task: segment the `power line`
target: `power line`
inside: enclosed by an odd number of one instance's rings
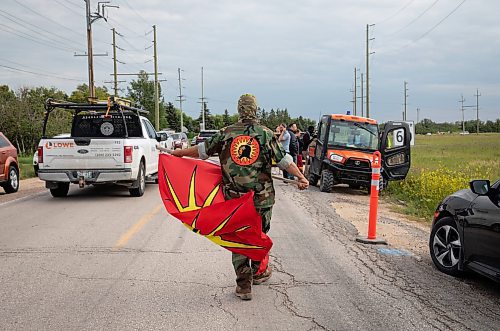
[[[78,12],[72,8],[68,7],[67,5],[62,2],[61,2],[58,0],[54,0],[55,2],[64,7],[73,13],[77,15],[81,15],[81,12]],[[79,7],[78,8],[82,9],[82,10],[85,8],[77,6]],[[72,4],[75,5],[76,7],[76,4]],[[70,1],[69,3],[71,3]]]
[[[384,23],[392,19],[398,15],[403,11],[410,5],[415,1],[413,0],[411,0],[401,8],[395,13],[387,18],[380,21],[380,22],[374,24],[379,24]]]
[[[144,18],[144,17],[137,12],[128,2],[129,1],[123,0],[122,0],[125,4],[128,7],[144,22],[147,24],[149,24]]]
[[[72,49],[58,46],[57,44],[51,44],[48,42],[44,40],[43,41],[38,39],[37,40],[35,36],[33,36],[21,31],[17,31],[14,29],[10,27],[0,23],[0,26],[2,26],[14,31],[11,31],[0,28],[0,30],[5,32],[10,33],[19,37],[26,39],[44,46],[47,46],[53,49],[59,49],[59,50],[72,52],[74,50]]]
[[[394,35],[399,33],[414,23],[423,16],[439,2],[441,0],[435,0],[434,2],[421,13],[407,24],[403,27],[394,33]]]
[[[58,43],[62,43],[58,40],[41,34],[39,30],[58,37],[63,40],[66,40],[72,43],[81,47],[78,43],[71,39],[61,36],[29,22],[9,13],[5,11],[0,9],[0,16],[4,17],[10,21],[44,38],[49,41],[52,41]],[[29,26],[36,28],[36,30],[30,27]]]
[[[38,76],[43,76],[47,77],[60,79],[65,80],[73,81],[84,82],[84,80],[70,78],[57,75],[46,74],[32,71],[16,68],[13,67],[0,64],[0,67],[13,71],[21,72],[30,74]]]
[[[455,8],[442,19],[430,29],[423,34],[421,36],[402,47],[403,48],[404,48],[412,44],[417,42],[426,36],[430,33],[440,25],[448,18],[460,8],[466,1],[467,0],[463,0],[462,2],[458,4]]]
[[[7,62],[23,68],[26,70],[27,69],[31,69],[35,71],[39,70],[38,71],[44,74],[51,75],[57,75],[56,73],[50,72],[43,70],[38,69],[40,68],[36,68],[10,60],[4,59],[5,58],[0,58],[0,61]],[[66,78],[70,78],[76,80],[84,80],[76,77],[73,77],[65,76]]]
[[[14,0],[17,4],[28,10],[33,13],[63,28],[76,34],[80,36],[83,36],[84,34],[66,26],[56,21],[45,15],[43,15],[38,12],[34,10],[28,6],[22,3],[17,0]]]

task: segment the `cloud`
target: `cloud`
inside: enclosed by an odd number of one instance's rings
[[[459,1],[439,1],[420,17],[436,0],[425,0],[409,2],[361,0],[355,2],[318,0],[304,2],[279,0],[271,1],[222,0],[207,2],[190,0],[180,1],[145,0],[139,3],[131,0],[113,0],[120,9],[110,8],[108,23],[100,19],[93,24],[95,52],[108,53],[108,57],[96,57],[96,80],[99,86],[110,80],[112,69],[111,27],[115,27],[123,36],[117,39],[119,59],[127,64],[119,64],[119,72],[153,71],[152,55],[150,30],[153,24],[157,25],[159,66],[167,82],[161,83],[167,100],[174,101],[178,93],[177,68],[183,68],[185,93],[189,97],[183,107],[193,116],[198,113],[201,90],[201,66],[205,68],[205,92],[213,112],[220,113],[226,108],[233,109],[239,94],[246,92],[256,93],[260,103],[267,108],[287,107],[292,114],[316,118],[319,112],[344,112],[351,107],[354,66],[364,72],[366,24],[377,23],[370,30],[371,50],[376,52],[371,58],[371,84],[372,116],[379,120],[400,119],[403,81],[409,82],[411,108],[447,109],[451,111],[430,113],[434,120],[452,120],[461,93],[474,94],[476,86],[482,93],[481,101],[492,118],[500,117],[499,104],[498,62],[500,46],[500,25],[496,13],[500,12],[500,3],[483,0],[467,1],[452,15],[427,35],[422,36],[453,10]],[[46,2],[31,0],[6,0],[1,10],[69,39],[55,37],[66,50],[53,49],[13,35],[0,29],[0,36],[5,46],[0,59],[14,60],[24,65],[66,76],[80,77],[87,82],[86,58],[73,56],[74,51],[86,50],[84,2],[75,0],[61,0]],[[77,83],[0,70],[0,79],[13,87],[25,85],[52,85],[70,92]],[[11,22],[2,23],[42,39],[49,36],[42,31],[37,34]],[[26,5],[46,18],[26,10],[19,3]]]

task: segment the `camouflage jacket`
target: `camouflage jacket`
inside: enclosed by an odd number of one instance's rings
[[[286,153],[281,145],[276,139],[273,132],[255,121],[244,120],[222,129],[221,131],[203,143],[207,157],[218,153],[222,170],[225,198],[230,199],[236,197],[241,193],[255,191],[254,204],[256,208],[266,208],[274,206],[275,194],[271,173],[271,166],[273,162],[278,163],[285,158]]]

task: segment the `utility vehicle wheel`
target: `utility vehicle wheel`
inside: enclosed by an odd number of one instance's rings
[[[143,162],[140,163],[140,164],[138,176],[137,181],[133,184],[137,185],[137,187],[129,189],[130,195],[134,197],[140,197],[144,194],[145,190],[146,181],[145,176],[145,167]]]
[[[462,255],[462,249],[460,235],[459,235],[455,221],[450,217],[444,217],[435,224],[431,232],[429,243],[430,254],[433,261],[436,266],[440,271],[453,276],[458,276],[462,273],[458,268],[459,262]]]
[[[309,184],[313,186],[317,186],[318,182],[319,179],[317,175],[314,174],[309,171],[307,175],[307,178],[309,182]]]
[[[50,192],[53,197],[66,197],[68,193],[70,183],[58,183],[57,186],[57,188],[50,189]]]
[[[10,165],[8,175],[8,180],[3,186],[6,193],[14,193],[18,191],[19,187],[19,173],[16,167]]]
[[[334,175],[332,171],[326,169],[321,172],[320,189],[320,191],[325,192],[332,192],[335,180],[334,179]]]

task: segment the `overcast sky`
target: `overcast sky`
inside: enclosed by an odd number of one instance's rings
[[[370,51],[375,52],[370,58],[370,116],[380,121],[401,120],[404,98],[404,81],[408,82],[408,119],[415,120],[420,107],[420,119],[429,118],[435,121],[461,121],[459,98],[464,95],[466,106],[476,106],[476,87],[480,92],[479,103],[481,120],[500,118],[500,1],[474,0],[355,0],[351,1],[329,0],[296,1],[292,0],[216,0],[212,1],[188,0],[110,0],[121,8],[109,8],[107,22],[101,19],[93,23],[94,53],[108,53],[107,57],[95,57],[95,84],[101,86],[112,79],[111,27],[115,27],[123,37],[117,37],[118,59],[127,64],[118,64],[118,71],[130,73],[143,69],[152,72],[152,48],[144,50],[152,44],[151,25],[157,25],[159,68],[165,81],[161,83],[166,100],[175,102],[178,94],[177,67],[182,69],[185,102],[184,109],[190,116],[198,117],[201,92],[201,67],[204,67],[205,96],[213,113],[222,113],[226,108],[234,114],[239,95],[249,92],[255,94],[260,106],[266,109],[287,107],[292,116],[301,115],[315,119],[326,113],[344,113],[352,108],[352,90],[354,86],[354,67],[360,68],[360,72],[366,77],[365,52],[366,24],[376,24],[370,28]],[[2,0],[0,11],[0,36],[2,43],[0,55],[0,82],[16,89],[22,86],[55,86],[69,93],[79,84],[88,82],[86,58],[72,55],[86,51],[85,1],[81,0]],[[475,107],[466,107],[465,119],[475,119]],[[92,11],[96,9],[97,1],[92,0]],[[127,83],[120,83],[124,94]],[[358,99],[358,113],[362,107]]]

